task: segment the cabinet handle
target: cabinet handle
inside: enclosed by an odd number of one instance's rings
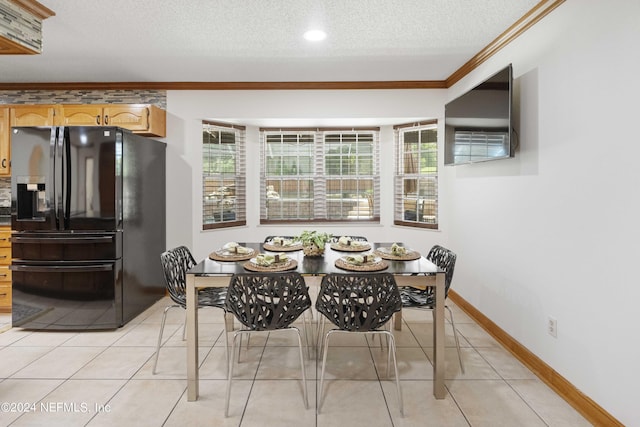
[[[2,159],[1,166],[2,168],[6,168],[7,167],[6,163],[6,159]]]
[[[1,254],[0,259],[5,259],[8,257],[6,255],[2,255]]]
[[[5,293],[1,293],[3,294],[0,294],[0,297],[5,297],[9,294]]]
[[[0,274],[0,277],[6,277],[9,275],[5,274]]]
[[[105,125],[108,125],[109,119],[108,115],[105,115],[104,120]]]
[[[96,115],[96,124],[99,125],[100,125],[100,115]]]

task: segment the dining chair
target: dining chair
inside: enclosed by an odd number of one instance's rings
[[[314,316],[312,310],[308,310],[303,313],[305,324],[305,331],[304,329],[305,337],[306,341],[307,339],[307,344],[310,342],[316,342],[309,339],[307,335],[306,323],[307,321],[306,316],[309,315],[309,319],[308,321],[311,326],[314,321]],[[274,238],[279,237],[286,239],[296,240],[296,236],[286,235],[267,235],[262,243],[267,243],[273,240]],[[307,345],[307,349],[309,359],[311,359],[311,346]],[[311,332],[312,338],[314,333]]]
[[[403,309],[399,291],[394,276],[389,273],[332,273],[323,277],[316,303],[316,310],[333,324],[336,328],[329,330],[324,337],[322,367],[320,381],[320,394],[317,410],[319,414],[323,401],[323,385],[329,345],[329,339],[333,333],[359,333],[386,336],[389,342],[387,362],[387,377],[389,377],[391,357],[393,361],[400,412],[404,416],[403,403],[397,364],[395,340],[392,333],[386,329],[382,329],[395,313]]]
[[[423,290],[408,286],[400,288],[403,309],[413,309],[430,310],[433,314],[435,307],[435,295],[433,287],[427,287]],[[430,261],[445,271],[445,302],[452,282],[457,255],[454,252],[439,245],[434,245],[430,250],[426,257]],[[445,303],[445,307],[449,314],[455,340],[461,372],[465,373],[457,332],[455,325],[452,311]]]
[[[189,250],[186,246],[180,246],[166,251],[160,255],[166,289],[173,303],[164,309],[157,345],[152,373],[156,374],[158,359],[166,320],[167,312],[172,308],[181,308],[186,310],[186,272],[197,263]],[[207,307],[212,307],[224,310],[224,304],[226,297],[227,287],[210,287],[198,290],[198,308]],[[183,340],[185,339],[186,323],[183,326]],[[225,335],[225,349],[228,357],[226,334]]]
[[[231,349],[231,355],[235,355],[236,338],[245,334],[249,335],[253,333],[281,330],[289,330],[297,332],[305,408],[308,408],[307,386],[301,334],[299,329],[292,325],[305,311],[311,307],[311,301],[306,283],[300,274],[296,272],[266,273],[258,272],[256,273],[239,273],[232,276],[229,286],[225,303],[225,309],[234,316],[242,325],[239,330],[234,331]],[[234,367],[234,357],[229,357],[229,364],[225,406],[225,416],[228,416],[231,389]]]

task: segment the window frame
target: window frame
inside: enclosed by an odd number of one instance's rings
[[[202,216],[201,221],[203,231],[215,229],[235,227],[246,225],[246,127],[233,124],[202,120],[202,140],[201,144],[202,162],[201,173],[202,181],[201,212]],[[208,171],[205,162],[205,151],[209,142],[205,141],[205,133],[208,128],[220,133],[234,133],[234,173],[224,173]],[[225,183],[233,181],[233,196],[229,196],[226,191],[220,193],[211,199],[215,192],[208,192],[214,182],[218,181],[218,188],[229,188]],[[233,219],[224,219],[225,212],[224,205],[224,200],[233,200]],[[206,216],[220,214],[222,220],[215,222],[205,222]],[[219,201],[221,205],[220,212],[214,212],[218,209],[212,209],[211,204]]]
[[[438,121],[434,119],[413,123],[402,124],[394,126],[395,153],[394,196],[394,225],[439,230],[439,172],[440,168],[438,151],[440,147],[438,140]],[[436,170],[429,172],[422,172],[422,166],[416,172],[408,173],[405,166],[406,156],[405,134],[409,132],[418,132],[419,140],[417,144],[418,150],[418,162],[421,162],[422,144],[420,133],[424,130],[434,130],[436,134],[433,142],[435,146],[429,150],[434,159],[428,159],[428,167]],[[406,188],[407,180],[415,180],[416,192],[414,213],[415,219],[406,218],[410,210],[405,209],[413,200],[407,197]],[[432,190],[428,193],[429,198],[420,197],[420,182],[430,180],[434,182],[430,186]],[[420,219],[424,214],[425,209],[432,210],[434,215],[425,215],[434,218],[433,222],[421,221]],[[425,207],[425,201],[430,202]]]
[[[379,207],[380,189],[380,127],[350,127],[348,128],[260,128],[260,157],[261,161],[260,174],[260,224],[288,224],[318,222],[335,223],[380,223]],[[294,141],[294,135],[301,136],[313,136],[311,152],[314,157],[307,164],[311,165],[310,173],[298,173],[289,175],[269,173],[268,139],[272,136],[279,137],[283,140]],[[276,182],[287,176],[291,177],[290,181],[298,181],[297,192],[303,187],[307,188],[312,197],[304,200],[310,200],[310,206],[300,207],[301,198],[290,198],[295,207],[297,217],[279,218],[269,217],[268,212],[270,203],[268,193],[273,194],[274,189],[268,188],[267,182]],[[327,174],[327,159],[339,160],[340,169],[344,167],[341,153],[327,153],[327,136],[340,134],[340,144],[332,141],[334,146],[340,146],[345,136],[355,136],[355,140],[348,144],[359,144],[364,135],[371,135],[371,153],[360,156],[359,150],[355,156],[357,165],[355,174]],[[341,190],[347,191],[344,183],[348,180],[355,181],[356,190],[363,183],[370,179],[369,189],[365,188],[356,191],[355,201],[344,197],[339,197],[334,200],[338,202],[339,208],[333,209],[329,206],[328,187],[331,181],[338,182]],[[342,213],[348,207],[343,200],[360,205],[359,201],[366,201],[368,207],[362,210],[368,215],[360,217],[360,207],[354,207],[357,216],[350,218]],[[361,160],[370,157],[370,174],[359,174]],[[284,215],[284,203],[280,203],[280,213]],[[293,155],[300,159],[300,151],[296,150]],[[304,212],[308,213],[308,218],[300,215]],[[305,181],[309,182],[304,186],[300,184]],[[276,197],[280,197],[276,190]]]

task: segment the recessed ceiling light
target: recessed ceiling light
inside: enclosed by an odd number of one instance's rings
[[[327,36],[327,35],[324,31],[320,30],[310,30],[304,33],[304,38],[309,41],[320,41],[324,40]]]

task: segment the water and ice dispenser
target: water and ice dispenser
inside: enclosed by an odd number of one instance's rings
[[[45,214],[47,210],[47,205],[44,178],[40,179],[32,179],[35,177],[26,177],[18,181],[17,186],[17,201],[16,212],[18,220],[45,220]]]

